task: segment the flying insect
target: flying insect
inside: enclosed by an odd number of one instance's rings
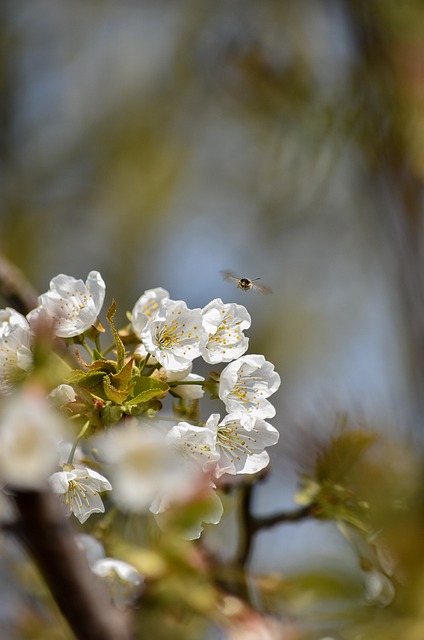
[[[256,283],[261,278],[256,278],[252,279],[247,277],[241,277],[230,271],[225,270],[220,272],[223,278],[229,281],[236,282],[238,288],[244,291],[252,290],[257,292],[262,293],[268,294],[272,292],[271,288],[261,283]]]

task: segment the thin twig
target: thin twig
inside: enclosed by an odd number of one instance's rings
[[[293,522],[297,522],[306,518],[315,516],[315,508],[313,504],[304,506],[289,512],[283,512],[261,517],[252,517],[250,523],[252,529],[252,533],[280,524]]]

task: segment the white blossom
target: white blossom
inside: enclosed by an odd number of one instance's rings
[[[65,428],[61,417],[49,404],[46,397],[21,393],[12,397],[3,406],[0,419],[0,482],[19,488],[30,489],[44,488],[50,474],[55,470],[58,460],[58,443],[65,435]]]
[[[228,364],[221,373],[219,385],[219,396],[229,413],[240,410],[248,412],[255,416],[262,418],[273,417],[276,412],[274,407],[267,399],[279,388],[281,380],[278,374],[274,370],[274,365],[266,360],[263,355],[246,355]]]
[[[206,472],[214,468],[219,459],[219,455],[215,449],[215,438],[213,432],[205,427],[195,426],[183,421],[171,428],[167,435],[167,438],[172,447],[178,450],[179,454],[189,463],[194,463],[200,466],[201,469]]]
[[[32,354],[30,346],[30,327],[25,317],[10,307],[0,310],[0,394],[9,394],[13,389],[14,383],[25,375],[32,365]]]
[[[103,476],[94,470],[87,468],[72,468],[72,465],[65,465],[63,470],[52,474],[49,479],[52,491],[60,496],[65,506],[67,515],[74,514],[82,524],[94,513],[103,513],[105,509],[99,493],[108,490],[112,489],[110,482]]]
[[[166,439],[172,455],[171,464],[174,470],[172,481],[164,483],[149,507],[161,529],[167,529],[169,520],[173,518],[174,510],[177,506],[194,504],[194,519],[178,533],[185,539],[194,539],[199,537],[203,529],[203,523],[218,523],[222,517],[223,509],[221,501],[214,491],[215,487],[210,479],[210,474],[214,469],[219,456],[215,450],[215,434],[210,430],[204,427],[194,426],[184,422],[180,422],[167,431]]]
[[[126,562],[113,558],[106,557],[97,560],[92,566],[92,570],[102,581],[106,586],[111,596],[114,603],[118,608],[122,608],[133,605],[141,595],[144,587],[144,578],[136,568]]]
[[[278,443],[279,433],[273,426],[263,420],[245,412],[240,411],[228,415],[220,422],[220,414],[212,414],[206,423],[205,427],[213,432],[216,438],[216,451],[221,455],[216,465],[215,474],[218,478],[225,473],[232,474],[253,474],[265,468],[269,462],[269,456],[264,448]]]
[[[85,283],[70,276],[60,274],[51,280],[49,291],[39,296],[39,306],[29,313],[27,317],[31,325],[36,324],[39,319],[45,318],[54,323],[55,332],[57,336],[67,338],[74,337],[81,334],[94,324],[103,305],[105,294],[105,284],[99,272],[91,270]]]
[[[160,370],[159,375],[160,379],[168,383],[177,381],[180,382],[204,382],[205,378],[199,375],[192,373],[192,364],[188,368],[181,371],[167,371],[163,369]],[[201,384],[181,384],[171,387],[174,394],[188,401],[202,398],[205,392],[204,391]]]
[[[241,356],[247,350],[249,341],[243,334],[244,330],[249,328],[251,324],[251,319],[249,314],[244,306],[233,303],[225,304],[218,298],[210,302],[202,311],[203,325],[209,337],[202,351],[202,356],[205,361],[211,364],[222,362],[229,362]]]
[[[149,356],[149,362],[148,360],[149,365],[153,365],[158,364],[158,362],[155,357],[148,353],[148,352],[145,347],[141,342],[136,348],[133,353],[133,355],[136,359],[143,360],[148,356]]]
[[[165,369],[171,371],[180,371],[186,369],[195,358],[199,357],[206,340],[206,334],[202,325],[202,318],[200,309],[188,309],[184,301],[175,301],[167,299],[163,301],[162,317],[148,322],[140,334],[143,343],[148,352],[152,354]]]
[[[160,287],[146,290],[140,298],[136,302],[132,311],[132,325],[136,334],[140,336],[142,331],[148,322],[156,319],[160,315],[163,310],[163,302],[165,299],[169,299],[169,293],[164,289]]]

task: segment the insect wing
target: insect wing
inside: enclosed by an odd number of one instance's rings
[[[234,273],[230,271],[224,270],[225,271],[220,271],[221,276],[225,279],[231,281],[236,282],[238,283],[240,279],[241,278]]]
[[[272,289],[269,287],[261,283],[252,282],[252,286],[251,288],[257,292],[265,294],[269,294],[272,293]]]

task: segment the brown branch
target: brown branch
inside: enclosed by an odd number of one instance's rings
[[[35,290],[21,271],[17,267],[7,260],[4,256],[0,255],[0,295],[5,301],[6,305],[11,307],[25,315],[34,308],[38,306],[38,299]]]
[[[69,520],[64,518],[55,496],[47,493],[29,491],[15,493],[14,499],[20,518],[17,524],[16,533],[25,547],[33,558],[62,613],[68,622],[78,640],[131,640],[127,616],[113,606],[103,586],[90,570],[84,554],[78,549],[74,537],[75,533]]]
[[[261,517],[252,517],[250,523],[252,533],[254,534],[261,530],[269,528],[284,523],[297,522],[306,518],[314,516],[315,512],[314,505],[310,505],[301,507],[289,512],[283,512]]]
[[[299,508],[289,512],[281,512],[267,516],[256,516],[252,515],[252,506],[255,484],[248,484],[241,487],[240,508],[240,542],[235,564],[239,566],[246,566],[250,558],[253,546],[255,535],[260,531],[280,524],[299,521],[309,517],[313,517],[315,512],[315,508],[313,504]]]

